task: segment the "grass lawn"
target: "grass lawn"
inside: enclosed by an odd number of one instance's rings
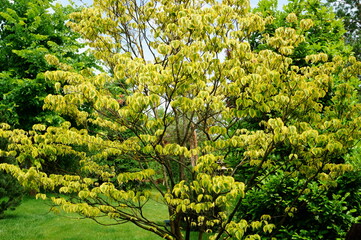
[[[91,220],[87,219],[75,219],[77,215],[72,215],[72,219],[65,213],[56,214],[49,211],[49,207],[44,200],[36,200],[32,198],[25,198],[22,204],[13,211],[9,211],[5,212],[5,218],[0,220],[0,239],[3,240],[65,240],[150,240],[158,240],[162,238],[150,232],[141,229],[130,223],[114,226],[102,226],[97,224]],[[165,205],[158,203],[154,201],[150,201],[146,207],[147,216],[154,216],[161,221],[167,219],[167,209]]]

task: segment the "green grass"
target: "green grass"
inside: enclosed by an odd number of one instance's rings
[[[75,219],[77,215],[71,215],[72,219],[66,213],[57,214],[50,212],[46,201],[26,198],[20,206],[14,211],[9,211],[5,212],[5,218],[0,220],[0,240],[20,240],[24,239],[31,240],[95,240],[159,240],[161,238],[154,234],[144,230],[130,223],[113,226],[102,226],[89,219]],[[151,200],[146,207],[147,216],[152,216],[160,221],[168,218],[167,213],[166,206]]]

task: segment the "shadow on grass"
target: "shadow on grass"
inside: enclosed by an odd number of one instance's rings
[[[8,213],[10,211],[8,211],[1,217],[0,218],[0,222],[4,220],[10,219],[21,218],[20,216],[16,214]]]

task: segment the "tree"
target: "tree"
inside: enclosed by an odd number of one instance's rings
[[[345,43],[344,35],[346,32],[345,28],[341,19],[337,18],[332,9],[320,0],[289,0],[287,4],[283,6],[283,10],[277,10],[277,1],[273,0],[262,0],[254,10],[253,8],[253,12],[260,14],[264,17],[271,17],[275,18],[271,24],[267,25],[265,29],[261,34],[274,34],[275,29],[282,27],[293,27],[298,24],[302,20],[310,19],[313,21],[313,25],[302,33],[306,39],[297,46],[296,45],[291,57],[297,66],[302,66],[306,65],[305,58],[306,56],[322,52],[328,55],[331,59],[336,56],[349,56],[352,54],[350,46]],[[271,49],[266,42],[259,40],[263,39],[258,33],[254,33],[250,40],[251,44],[259,49]]]
[[[360,0],[326,0],[334,9],[337,16],[343,20],[347,33],[345,34],[346,42],[352,46],[355,53],[355,56],[359,61],[361,57],[361,31],[360,33],[361,25],[361,4]]]
[[[68,14],[76,10],[72,6],[64,7],[58,4],[53,4],[54,1],[22,0],[13,1],[1,0],[0,7],[0,122],[5,122],[15,127],[29,130],[34,123],[42,123],[48,125],[55,125],[65,120],[58,115],[50,111],[43,111],[44,98],[51,93],[55,93],[53,83],[45,80],[44,72],[48,70],[56,70],[54,66],[48,65],[43,57],[47,54],[53,54],[73,68],[79,71],[94,64],[93,58],[86,53],[77,53],[84,45],[78,42],[80,35],[71,31],[65,24],[68,19]],[[0,213],[19,204],[23,194],[21,187],[12,176],[1,171],[0,176]],[[8,144],[6,137],[0,139],[0,149],[6,149]],[[9,163],[18,164],[12,159],[0,157],[0,163]],[[69,171],[73,163],[57,160],[57,164],[67,165]],[[53,161],[50,169],[44,165],[42,169],[46,169],[53,173],[56,166]]]
[[[299,190],[306,180],[301,176],[287,174],[287,169],[280,166],[275,174],[266,175],[260,179],[262,184],[258,184],[245,196],[242,208],[237,214],[237,218],[259,219],[266,211],[272,216],[278,216],[272,220],[278,226],[279,232],[273,234],[281,239],[334,239],[344,236],[352,222],[356,222],[357,214],[360,210],[359,183],[361,179],[358,173],[358,162],[344,160],[354,166],[355,170],[345,173],[343,177],[337,178],[334,188],[326,190],[321,190],[316,186],[310,185],[310,192],[299,197]],[[338,19],[327,5],[317,0],[292,0],[281,10],[277,10],[277,2],[272,0],[264,0],[252,11],[265,17],[271,17],[275,18],[273,22],[265,27],[264,31],[253,33],[248,40],[252,48],[256,51],[268,49],[277,52],[273,47],[268,45],[263,35],[274,36],[275,29],[293,27],[303,20],[312,19],[314,25],[303,32],[305,40],[294,48],[293,53],[289,55],[294,65],[301,66],[312,66],[313,63],[304,61],[306,56],[320,52],[327,54],[329,60],[338,55],[351,56],[350,47],[345,44],[343,37],[345,32],[342,21]],[[245,119],[235,128],[244,128],[256,130],[260,129],[259,122],[279,116],[277,112],[272,112],[265,116],[256,116]],[[287,157],[292,150],[292,146],[282,144],[273,154],[273,159],[281,159]],[[235,178],[243,182],[256,169],[249,166],[242,168],[235,172]],[[292,202],[298,210],[299,214],[286,221],[282,218],[284,209]],[[233,158],[229,157],[228,164],[233,167],[238,165],[238,159],[242,154],[242,150],[232,152]],[[332,91],[329,91],[322,100],[324,108],[331,104]],[[349,155],[356,155],[352,150]]]
[[[70,6],[64,7],[59,4],[53,4],[53,0],[40,1],[36,0],[21,0],[17,1],[1,0],[0,11],[0,92],[0,110],[1,114],[0,119],[1,122],[6,122],[14,126],[29,130],[34,123],[58,124],[62,120],[49,111],[45,112],[42,109],[44,98],[49,94],[54,92],[53,84],[46,81],[43,72],[57,69],[47,64],[44,58],[45,54],[52,54],[58,57],[61,61],[78,70],[94,65],[94,61],[86,52],[82,53],[77,52],[85,45],[78,42],[79,34],[73,32],[64,24],[68,19],[68,14],[77,10]]]
[[[297,203],[316,188],[327,192],[335,186],[337,179],[353,167],[345,161],[347,154],[360,136],[360,105],[357,100],[358,77],[361,64],[352,57],[335,56],[332,60],[323,52],[305,56],[306,66],[296,66],[291,57],[295,48],[305,40],[303,33],[312,27],[312,20],[302,19],[292,27],[278,27],[273,35],[261,36],[273,50],[253,50],[248,40],[254,32],[262,32],[272,20],[250,12],[247,1],[120,1],[95,1],[93,7],[73,14],[69,25],[86,39],[97,57],[110,69],[110,74],[68,71],[52,71],[45,73],[48,79],[54,81],[58,94],[46,97],[44,107],[74,119],[75,126],[84,126],[84,129],[74,128],[69,121],[57,126],[34,125],[30,132],[12,130],[5,124],[0,132],[0,136],[6,136],[12,144],[1,154],[19,161],[42,162],[68,153],[81,158],[82,167],[79,175],[44,174],[40,166],[26,169],[9,164],[1,164],[0,168],[12,174],[25,186],[39,191],[38,197],[46,198],[46,192],[55,190],[70,197],[52,197],[52,202],[68,212],[75,212],[103,224],[102,217],[111,218],[115,224],[131,222],[166,239],[190,239],[190,230],[196,226],[201,240],[209,232],[211,239],[256,239],[277,234],[285,222],[298,214]],[[256,219],[247,218],[237,219],[236,215],[247,202],[247,196],[263,184],[265,179],[277,175],[278,169],[300,181],[294,200],[283,207],[282,216],[272,216],[266,211]],[[148,200],[157,198],[167,205],[170,218],[170,227],[148,218],[143,209]],[[138,171],[117,170],[111,160],[120,157],[137,162]],[[115,97],[109,87],[126,81],[127,90],[122,98]],[[151,183],[156,192],[140,188],[127,188],[129,182]],[[54,56],[46,56],[49,64],[57,65],[60,61]],[[97,126],[98,132],[94,134],[85,128],[90,125]],[[248,119],[257,120],[250,128]],[[229,161],[238,162],[230,169]],[[286,148],[286,153],[278,154]],[[239,172],[247,172],[242,177]]]

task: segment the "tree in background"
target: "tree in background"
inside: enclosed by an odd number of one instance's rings
[[[253,11],[265,17],[274,17],[274,21],[270,24],[266,26],[265,30],[261,33],[256,33],[250,38],[251,45],[260,50],[263,49],[269,49],[273,50],[265,41],[261,41],[262,37],[259,34],[274,34],[275,29],[282,27],[293,27],[298,24],[304,19],[311,19],[313,22],[313,26],[301,33],[305,36],[305,41],[298,45],[290,56],[298,66],[302,66],[307,65],[305,58],[308,55],[322,52],[328,55],[329,59],[339,55],[348,56],[352,55],[352,48],[345,43],[344,36],[346,32],[342,20],[337,18],[332,9],[320,0],[289,0],[288,3],[283,6],[283,10],[277,10],[277,0],[261,0]]]
[[[361,135],[361,106],[357,101],[357,89],[359,85],[360,63],[353,57],[336,56],[332,57],[321,51],[305,56],[305,64],[300,66],[292,57],[296,48],[306,40],[304,34],[316,24],[310,19],[298,19],[294,14],[289,14],[287,20],[293,27],[279,27],[267,35],[259,35],[269,48],[263,49],[252,48],[249,41],[254,34],[263,32],[273,19],[249,12],[248,1],[135,1],[100,1],[94,1],[94,6],[72,14],[73,21],[67,23],[86,40],[97,58],[110,69],[110,73],[93,74],[88,71],[61,70],[46,72],[46,78],[54,82],[58,92],[45,98],[45,107],[74,120],[57,126],[34,125],[31,131],[13,130],[5,123],[0,130],[0,136],[6,137],[11,143],[1,154],[5,157],[37,164],[28,169],[9,164],[0,164],[0,168],[15,176],[25,187],[39,190],[38,197],[47,198],[46,191],[57,191],[70,197],[52,197],[53,203],[68,212],[74,212],[104,224],[103,218],[112,219],[114,224],[130,222],[165,239],[190,239],[190,230],[197,228],[200,240],[207,236],[212,239],[256,239],[278,235],[287,222],[303,214],[298,203],[314,197],[320,199],[332,191],[340,177],[352,170],[352,165],[346,162],[347,155]],[[266,209],[259,215],[236,217],[249,202],[251,196],[264,185],[274,183],[281,187],[294,179],[293,200],[279,204],[280,216]],[[42,163],[64,155],[71,154],[80,159],[82,164],[79,174],[47,174],[42,171]],[[150,220],[143,209],[150,199],[161,201],[168,207],[170,226],[166,226],[160,221]],[[120,157],[136,162],[138,170],[120,169],[110,160]],[[124,96],[116,96],[109,86],[119,86],[125,81],[128,87]],[[150,183],[155,191],[139,188],[128,188],[128,183]],[[55,66],[62,64],[56,56],[47,55],[48,63]],[[273,182],[269,179],[280,174],[287,176],[282,183]],[[98,127],[97,134],[87,130],[89,125]],[[274,198],[262,200],[278,201]]]
[[[5,122],[13,126],[27,130],[35,123],[42,123],[48,125],[55,125],[65,120],[58,115],[50,111],[43,111],[44,98],[51,93],[55,93],[53,84],[45,79],[44,72],[48,70],[57,70],[54,66],[48,65],[44,58],[48,54],[53,54],[68,65],[67,67],[72,68],[78,71],[93,65],[93,59],[86,53],[79,52],[84,45],[78,42],[80,35],[71,31],[65,24],[68,19],[68,14],[76,10],[70,6],[64,7],[58,4],[53,4],[54,1],[24,0],[11,1],[7,0],[0,0],[0,122]],[[8,208],[20,203],[22,192],[21,187],[12,176],[0,171],[0,214]],[[6,149],[8,144],[6,137],[1,139],[0,149]],[[0,163],[16,163],[13,159],[1,157]],[[50,172],[57,168],[55,161],[46,167]],[[62,165],[70,166],[74,163],[66,162],[63,158]],[[27,165],[26,161],[22,164]]]
[[[356,57],[359,61],[361,58],[361,4],[360,0],[327,0],[328,3],[333,7],[335,12],[337,16],[343,20],[345,27],[347,31],[345,35],[346,42],[352,46]]]
[[[53,4],[53,0],[40,1],[36,0],[21,0],[17,1],[1,0],[0,5],[0,96],[1,103],[0,108],[0,122],[6,122],[14,126],[24,129],[31,129],[31,126],[36,123],[57,124],[61,120],[52,113],[48,111],[44,112],[42,108],[44,99],[47,95],[54,92],[53,84],[46,81],[43,72],[56,69],[45,62],[44,55],[49,54],[56,55],[59,59],[75,69],[80,70],[92,65],[92,59],[85,53],[78,53],[85,45],[78,42],[80,35],[71,31],[65,24],[68,19],[68,14],[76,10],[70,6],[64,7],[59,4]]]

